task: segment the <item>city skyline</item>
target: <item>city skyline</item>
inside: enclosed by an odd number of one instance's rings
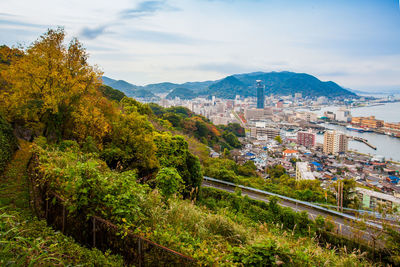
[[[191,1],[170,0],[166,1],[149,1],[79,2],[43,1],[39,3],[3,1],[0,16],[0,43],[8,45],[24,44],[28,45],[49,27],[64,26],[69,38],[76,36],[81,40],[91,56],[90,61],[100,66],[107,76],[116,79],[122,79],[138,85],[168,81],[177,83],[220,79],[230,74],[258,71],[289,71],[309,73],[324,81],[331,80],[346,88],[366,91],[400,89],[400,14],[398,1],[393,0],[377,1],[300,1],[241,1],[237,0]]]

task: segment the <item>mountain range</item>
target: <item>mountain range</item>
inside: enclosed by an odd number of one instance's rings
[[[324,82],[309,74],[284,71],[282,72],[257,72],[242,74],[235,74],[216,81],[192,82],[188,82],[181,84],[167,82],[140,86],[135,85],[122,80],[116,80],[103,76],[103,82],[107,85],[124,92],[127,96],[139,98],[154,99],[160,98],[155,94],[168,94],[166,98],[171,98],[178,97],[182,99],[191,99],[197,96],[209,97],[214,96],[227,99],[233,99],[236,95],[240,95],[244,97],[256,97],[255,80],[261,80],[265,86],[265,94],[268,95],[272,94],[277,95],[292,95],[295,93],[302,93],[302,97],[315,97],[324,96],[330,98],[340,98],[357,97],[355,93],[342,87],[331,81]]]

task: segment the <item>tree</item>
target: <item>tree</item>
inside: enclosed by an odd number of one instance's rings
[[[240,148],[241,146],[241,144],[237,138],[233,133],[224,131],[226,132],[223,133],[223,137],[227,143],[231,146],[235,148]]]
[[[355,180],[351,179],[345,179],[341,180],[343,183],[343,207],[346,207],[358,209],[359,200],[358,199],[356,195],[356,191],[355,190],[356,184]],[[335,188],[338,188],[338,182],[335,182],[334,185]]]
[[[161,194],[167,199],[172,196],[172,195],[180,192],[184,187],[184,182],[183,180],[175,168],[167,167],[163,167],[158,173],[156,177],[156,180],[157,186],[160,190]]]
[[[29,47],[22,56],[11,62],[10,66],[1,74],[13,90],[1,91],[0,98],[4,104],[3,108],[8,121],[17,121],[22,124],[30,127],[39,133],[59,140],[71,124],[65,123],[71,118],[71,114],[81,103],[82,98],[86,96],[95,95],[101,83],[101,72],[88,64],[88,55],[82,45],[77,39],[73,39],[68,46],[64,45],[65,33],[61,27],[55,30],[50,29]]]
[[[188,145],[185,139],[181,136],[177,135],[173,136],[169,133],[155,133],[154,139],[157,149],[156,155],[158,160],[161,167],[172,167],[176,169],[184,181],[185,185],[184,195],[188,196],[193,189],[197,191],[201,184],[203,178],[199,159],[188,151]]]
[[[282,144],[282,140],[280,136],[279,135],[275,137],[274,140],[275,140],[280,144]]]

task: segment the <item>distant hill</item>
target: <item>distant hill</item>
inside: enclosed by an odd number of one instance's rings
[[[311,75],[303,73],[298,73],[283,71],[285,72],[271,72],[267,73],[261,72],[233,75],[246,85],[253,89],[248,92],[249,96],[256,96],[256,91],[254,87],[255,80],[262,80],[266,87],[266,95],[270,94],[281,95],[292,95],[295,93],[302,93],[303,97],[307,96],[312,97],[325,96],[331,98],[342,98],[356,96],[356,94],[343,88],[331,81],[324,82]]]
[[[208,89],[202,93],[200,93],[201,95],[210,96],[214,96],[222,98],[231,99],[235,98],[236,95],[241,95],[246,97],[249,96],[253,96],[253,95],[249,87],[250,86],[245,85],[244,83],[234,76],[229,76],[225,78],[214,84],[210,85]]]
[[[137,86],[123,80],[115,80],[105,76],[103,76],[102,79],[104,84],[120,91],[126,94],[127,96],[137,98],[148,99],[148,100],[153,99],[157,99],[160,97],[158,97],[150,91],[145,89],[141,86]]]
[[[186,88],[175,88],[165,97],[168,99],[175,99],[173,98],[178,97],[181,99],[192,99],[196,97],[198,95],[191,90]]]
[[[175,94],[181,94],[179,91],[184,88],[192,91],[194,95],[207,97],[212,96],[223,98],[231,99],[238,95],[246,97],[256,97],[255,80],[262,80],[265,85],[265,94],[268,95],[272,94],[277,95],[294,95],[294,93],[302,93],[303,97],[314,97],[325,96],[329,98],[345,98],[358,96],[353,92],[343,88],[337,84],[331,81],[321,81],[317,78],[311,75],[303,73],[297,73],[284,71],[282,72],[258,72],[242,74],[237,74],[229,76],[220,80],[200,82],[190,82],[179,84],[167,82],[154,84],[150,84],[145,86],[137,86],[121,80],[114,80],[107,77],[102,77],[105,84],[122,91],[129,96],[135,96],[140,88],[148,92],[148,97],[157,97],[153,94],[162,93],[171,93],[176,89],[180,89],[169,96],[171,97]]]

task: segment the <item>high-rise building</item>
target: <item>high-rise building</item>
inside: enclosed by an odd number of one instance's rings
[[[316,137],[315,133],[310,132],[306,132],[302,131],[297,133],[297,143],[306,147],[311,147],[315,146],[315,141]]]
[[[347,137],[344,133],[335,131],[326,131],[324,135],[324,142],[323,149],[324,153],[329,154],[336,154],[346,152],[348,147],[348,141]]]
[[[261,80],[257,80],[256,82],[257,92],[257,108],[260,109],[264,109],[264,85],[263,85]]]

